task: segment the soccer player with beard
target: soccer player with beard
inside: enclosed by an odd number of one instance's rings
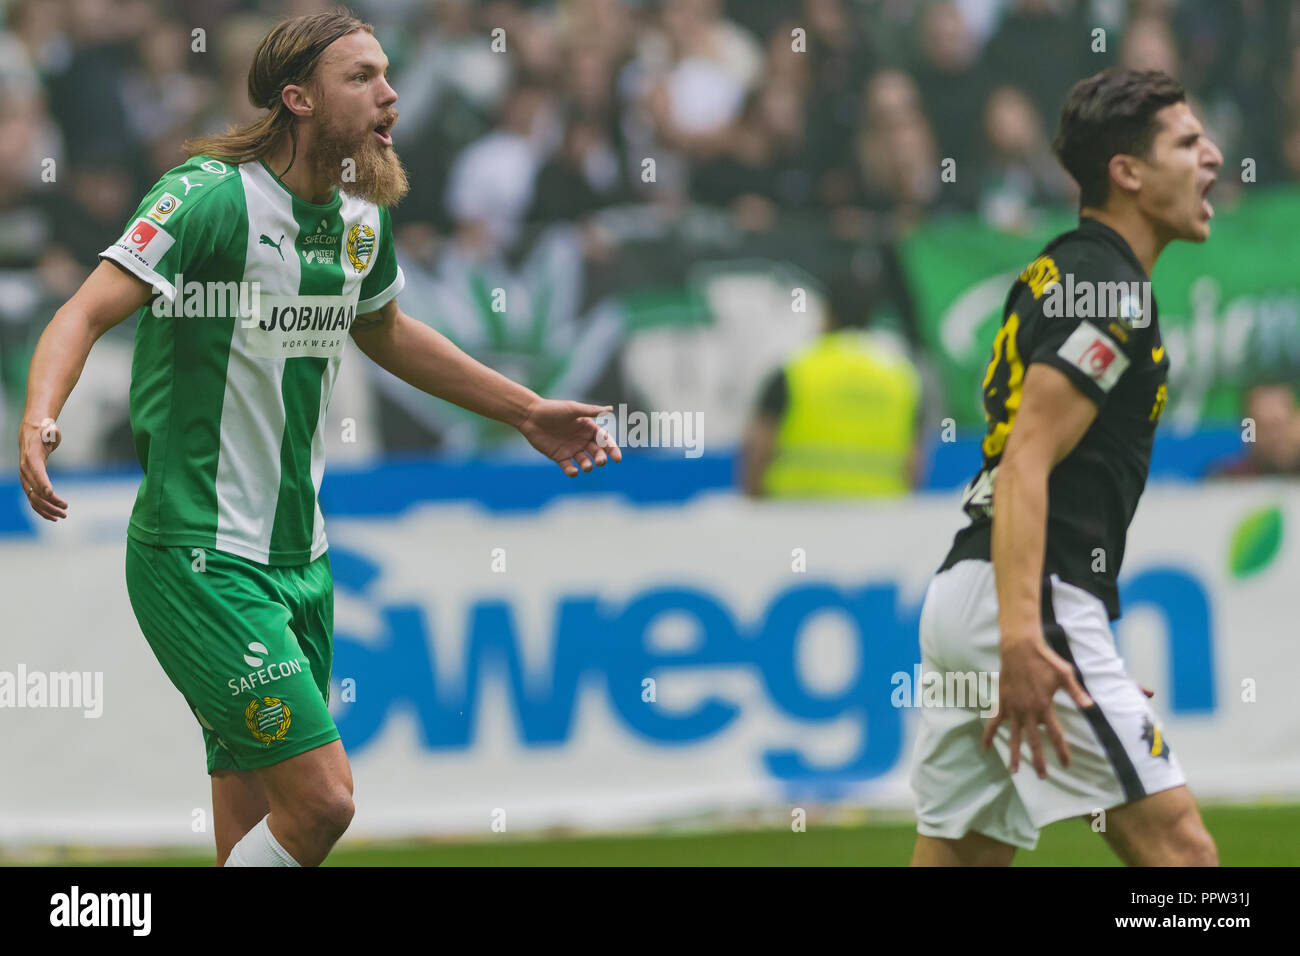
[[[129,315],[137,314],[130,400],[132,427],[144,476],[129,523],[126,573],[129,597],[145,638],[202,727],[211,779],[218,865],[319,865],[348,825],[354,812],[350,766],[327,706],[332,650],[333,592],[326,537],[317,498],[323,467],[322,428],[348,334],[372,361],[417,388],[514,427],[571,477],[622,455],[592,418],[608,408],[543,398],[465,355],[443,336],[400,311],[396,298],[403,286],[387,208],[407,192],[406,175],[391,146],[397,96],[386,80],[387,60],[370,26],[340,12],[284,20],[265,37],[254,54],[248,85],[250,100],[268,113],[248,126],[187,143],[188,161],[165,174],[80,289],[56,313],[33,354],[20,437],[20,475],[34,511],[51,522],[66,517],[68,504],[52,489],[45,462],[60,440],[55,422],[97,338]]]

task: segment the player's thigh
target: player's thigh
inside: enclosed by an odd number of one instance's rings
[[[141,629],[166,673],[194,712],[209,741],[208,772],[224,769],[253,770],[279,762],[338,739],[338,733],[312,669],[291,626],[292,616],[281,573],[222,552],[208,551],[202,562],[190,558],[189,549],[152,547],[128,540],[127,587]]]
[[[260,781],[254,772],[225,769],[218,769],[211,774],[214,832],[217,851],[217,865],[223,865],[232,847],[271,811]]]
[[[1076,676],[1094,704],[1080,709],[1062,689],[1053,698],[1054,712],[1069,752],[1068,767],[1060,762],[1053,747],[1044,745],[1045,779],[1032,772],[1032,757],[1027,740],[1021,739],[1021,771],[1013,776],[1016,789],[1036,828],[1079,815],[1093,820],[1122,806],[1140,802],[1147,797],[1183,786],[1187,782],[1176,754],[1163,734],[1157,715],[1119,658],[1105,607],[1098,598],[1053,576],[1044,586],[1044,637],[1054,652],[1074,666]],[[1009,762],[1010,727],[1004,722],[995,739],[995,747],[1002,761]]]
[[[911,862],[911,866],[1010,866],[1017,847],[976,832],[971,832],[958,839],[948,839],[918,835]]]
[[[257,770],[258,779],[266,795],[273,815],[284,814],[309,824],[316,823],[323,825],[345,824],[352,816],[353,777],[341,740],[336,740]]]
[[[333,620],[334,604],[333,581],[328,551],[306,566],[292,570],[293,580],[285,583],[293,594],[291,625],[321,696],[328,704],[333,653]]]
[[[1161,791],[1107,811],[1103,833],[1115,853],[1127,864],[1141,866],[1214,866],[1218,864],[1217,849],[1205,826],[1190,790],[1184,785]]]
[[[934,847],[955,845],[965,854],[965,847],[990,843],[1034,849],[1038,835],[998,754],[982,748],[982,708],[963,691],[958,699],[948,699],[947,686],[958,687],[950,678],[969,678],[978,687],[980,673],[987,675],[997,669],[997,608],[991,564],[966,560],[935,576],[927,590],[920,623],[922,685],[943,687],[942,694],[921,693],[921,705],[915,713],[917,729],[911,783],[916,800],[918,847],[932,846],[926,840],[944,841]],[[923,853],[924,858],[940,854],[937,850]]]

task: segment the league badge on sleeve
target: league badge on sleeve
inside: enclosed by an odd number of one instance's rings
[[[181,204],[182,200],[165,191],[158,199],[153,206],[146,214],[151,219],[160,225],[164,224]]]

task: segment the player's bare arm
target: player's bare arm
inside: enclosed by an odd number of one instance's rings
[[[1064,687],[1080,707],[1091,706],[1091,700],[1077,682],[1070,664],[1050,649],[1044,637],[1041,616],[1041,581],[1046,539],[1048,480],[1051,470],[1073,450],[1096,417],[1097,406],[1082,394],[1061,371],[1037,362],[1027,369],[1019,412],[994,479],[992,555],[998,597],[1001,665],[998,714],[987,722],[982,743],[988,748],[999,724],[1006,718],[1010,729],[1010,772],[1018,770],[1022,734],[1029,744],[1038,776],[1046,776],[1046,765],[1038,726],[1043,723],[1063,765],[1069,766],[1068,750],[1051,702],[1056,689]]]
[[[400,379],[425,392],[473,412],[517,428],[538,451],[557,462],[569,477],[606,464],[608,460],[621,461],[621,449],[592,417],[613,410],[608,406],[546,399],[469,356],[439,332],[402,312],[394,298],[377,311],[357,316],[350,331],[355,343],[372,361]]]
[[[103,260],[65,304],[58,309],[38,341],[30,367],[25,408],[19,431],[19,468],[22,485],[33,511],[51,522],[67,516],[68,503],[54,492],[45,464],[62,437],[54,424],[80,375],[93,344],[107,331],[143,306],[153,294],[149,286],[108,262]]]

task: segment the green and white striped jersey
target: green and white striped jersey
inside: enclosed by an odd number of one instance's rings
[[[396,260],[388,209],[338,193],[325,205],[298,199],[261,161],[235,165],[200,155],[168,172],[146,196],[122,237],[100,254],[155,287],[160,296],[138,313],[130,393],[131,421],[137,453],[145,474],[130,520],[129,534],[145,543],[212,548],[271,565],[303,565],[327,551],[327,541],[317,497],[325,463],[322,428],[352,320],[391,301],[405,281]]]

